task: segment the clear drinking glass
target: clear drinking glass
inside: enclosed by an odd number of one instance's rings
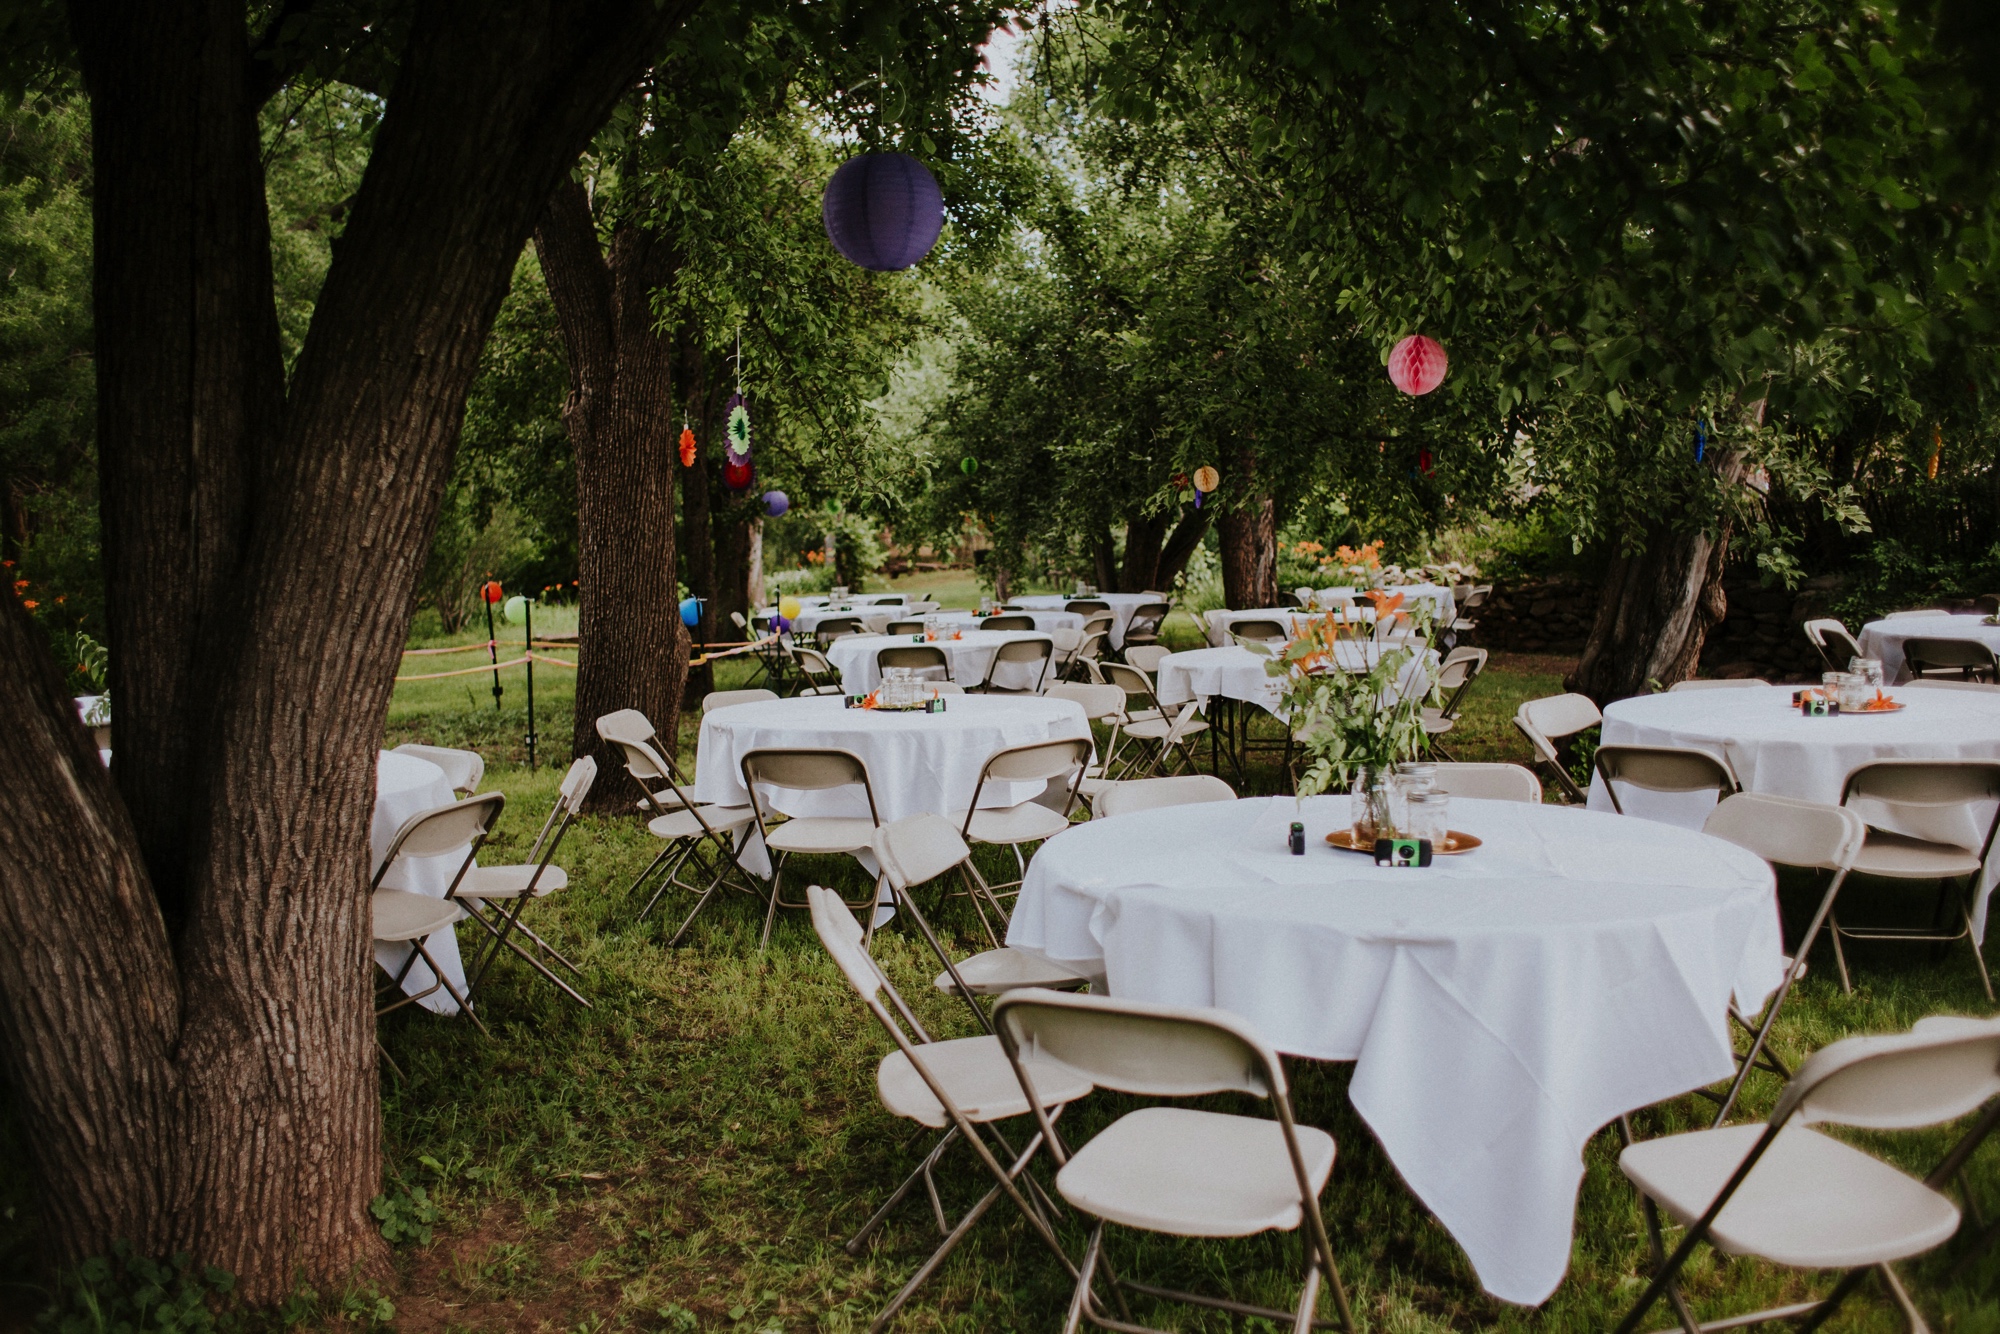
[[[1869,689],[1871,695],[1885,684],[1883,662],[1878,658],[1856,656],[1851,659],[1849,665],[1850,673],[1860,678]]]
[[[1407,799],[1406,834],[1410,837],[1429,839],[1435,848],[1443,847],[1448,831],[1450,800],[1449,794],[1430,789],[1411,792]]]
[[[1859,712],[1873,693],[1860,673],[1841,673],[1842,678],[1838,696],[1839,705],[1843,712]]]

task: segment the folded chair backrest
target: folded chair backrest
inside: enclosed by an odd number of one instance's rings
[[[1237,800],[1237,794],[1224,779],[1209,774],[1188,774],[1123,781],[1107,785],[1093,800],[1094,810],[1100,818],[1164,807]]]
[[[1622,745],[1601,746],[1596,753],[1595,764],[1608,785],[1614,780],[1652,791],[1675,793],[1714,790],[1725,794],[1741,787],[1727,761],[1702,750],[1692,748]]]
[[[1847,1038],[1813,1053],[1792,1076],[1771,1115],[1774,1124],[1790,1116],[1807,1123],[1829,1123],[1881,1130],[1917,1128],[1961,1117],[2000,1094],[2000,1022],[1990,1022],[1983,1032],[1957,1027],[1942,1035],[1923,1032]]]
[[[900,606],[905,605],[907,600],[905,595],[878,595],[872,598],[873,605],[884,606]]]
[[[1108,635],[1115,625],[1115,616],[1107,609],[1087,614],[1085,622],[1081,628],[1086,637],[1096,633],[1103,633]]]
[[[1516,716],[1538,749],[1544,751],[1543,758],[1554,762],[1556,755],[1552,743],[1601,723],[1602,717],[1596,705],[1589,697],[1574,692],[1561,695],[1527,701],[1520,705]]]
[[[1083,614],[1087,616],[1093,613],[1109,613],[1111,609],[1109,603],[1096,599],[1073,599],[1065,602],[1065,610],[1074,613]]]
[[[1032,631],[1036,629],[1036,624],[1032,615],[1022,613],[997,615],[988,618],[981,624],[981,628],[993,631]]]
[[[1079,630],[1061,627],[1056,627],[1046,631],[1059,655],[1072,655],[1084,638]]]
[[[919,634],[924,632],[926,628],[925,622],[921,619],[903,619],[890,622],[885,629],[885,633],[892,634]]]
[[[1310,607],[1313,603],[1315,595],[1315,590],[1309,586],[1299,586],[1293,590],[1295,598],[1302,607]]]
[[[1073,700],[1083,708],[1086,717],[1094,721],[1116,714],[1123,710],[1126,697],[1124,691],[1113,685],[1083,684],[1060,682],[1051,685],[1047,691],[1047,697]]]
[[[1185,1097],[1236,1091],[1262,1097],[1286,1089],[1277,1055],[1244,1022],[1229,1012],[1034,989],[1008,991],[996,1002],[993,1016],[998,1034],[1014,1051],[1051,1056],[1105,1087],[1140,1096]]]
[[[1450,692],[1458,690],[1476,674],[1478,667],[1474,661],[1453,656],[1446,659],[1439,668],[1436,682],[1438,690]]]
[[[744,689],[711,692],[701,701],[704,715],[721,709],[743,704],[776,701],[779,697],[775,692],[764,688],[748,688]]]
[[[494,792],[478,795],[423,811],[409,817],[397,831],[386,854],[376,872],[376,879],[400,857],[428,857],[448,853],[484,839],[505,806],[505,794]]]
[[[882,978],[864,948],[862,927],[836,893],[815,885],[808,888],[807,894],[812,921],[816,934],[854,990],[866,1001],[875,1001],[883,986]]]
[[[874,834],[873,849],[885,875],[894,889],[901,890],[932,880],[966,861],[972,853],[956,826],[939,814],[923,813],[879,827]]]
[[[911,668],[919,670],[933,668],[949,669],[948,656],[942,648],[934,644],[907,644],[887,646],[877,651],[878,671],[893,668]]]
[[[586,756],[575,760],[565,775],[559,788],[558,803],[572,813],[580,811],[594,784],[598,771],[598,765],[594,758]]]
[[[1171,606],[1163,602],[1154,602],[1140,605],[1134,611],[1128,626],[1128,636],[1156,633],[1160,626],[1171,612]]]
[[[1085,634],[1076,651],[1076,656],[1081,659],[1092,660],[1099,658],[1107,649],[1109,636],[1107,630],[1100,629]]]
[[[1028,782],[1043,781],[1071,774],[1088,761],[1092,746],[1089,740],[1081,738],[1066,738],[1057,740],[1028,744],[999,751],[990,757],[985,765],[981,781]]]
[[[1745,848],[1766,861],[1779,865],[1837,871],[1851,865],[1866,837],[1866,825],[1855,812],[1846,808],[1768,794],[1740,792],[1725,797],[1704,821],[1703,832]]]
[[[1858,768],[1848,775],[1844,788],[1843,802],[1854,797],[1863,797],[1904,806],[1927,807],[1953,807],[2000,796],[2000,762],[1971,760],[1878,761]]]
[[[1904,659],[1913,672],[1925,670],[1974,669],[1992,671],[1997,664],[1992,648],[1979,641],[1942,638],[1912,637],[1903,642]]]
[[[1153,688],[1151,682],[1143,673],[1128,665],[1114,662],[1099,663],[1099,669],[1105,676],[1110,685],[1121,690],[1127,697],[1136,697],[1140,702],[1139,707],[1155,707]]]
[[[1441,762],[1436,765],[1435,786],[1446,794],[1471,799],[1503,800],[1539,804],[1543,797],[1541,783],[1533,772],[1518,764],[1495,762]]]
[[[1273,619],[1240,619],[1230,623],[1230,633],[1236,640],[1287,641],[1291,637],[1288,627]]]
[[[1820,652],[1825,661],[1832,670],[1847,670],[1850,659],[1863,655],[1859,645],[1841,621],[1833,618],[1821,618],[1806,621],[1803,627],[1809,639]]]
[[[1132,645],[1125,653],[1125,660],[1127,664],[1149,674],[1157,672],[1159,662],[1172,651],[1165,647],[1155,644]]]
[[[619,736],[612,742],[620,751],[628,772],[649,795],[660,781],[674,783],[677,777],[671,766],[648,741]]]
[[[1002,664],[1023,663],[1035,663],[1041,666],[1032,689],[1039,693],[1045,682],[1048,666],[1053,654],[1053,642],[1047,638],[1039,637],[1034,639],[1012,640],[999,645],[988,667],[985,679],[990,684]]]
[[[852,752],[834,749],[760,749],[747,752],[741,760],[747,785],[762,783],[781,788],[810,791],[853,785],[868,785],[869,777],[865,762]]]
[[[622,709],[598,718],[595,725],[600,738],[609,743],[616,744],[626,741],[650,743],[656,735],[656,729],[641,711],[634,709]]]

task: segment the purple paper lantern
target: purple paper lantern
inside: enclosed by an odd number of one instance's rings
[[[875,152],[853,157],[836,170],[823,195],[823,224],[832,244],[845,257],[862,268],[882,273],[907,269],[923,259],[935,245],[944,224],[941,190],[929,169],[911,155],[897,152]]]
[[[789,509],[789,498],[783,491],[777,490],[765,492],[762,498],[766,508],[767,516],[774,518],[783,516]]]

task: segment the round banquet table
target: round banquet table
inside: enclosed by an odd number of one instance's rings
[[[2000,759],[2000,692],[1903,689],[1889,692],[1906,709],[1892,714],[1808,718],[1791,704],[1792,685],[1662,693],[1614,702],[1603,711],[1602,743],[1693,747],[1726,757],[1745,790],[1839,805],[1848,774],[1865,764],[1888,759]],[[1925,812],[1857,800],[1855,808],[1872,827],[1981,848],[1994,815],[1994,803]],[[1711,794],[1629,791],[1621,784],[1619,799],[1626,814],[1697,829],[1715,805]],[[1974,930],[1983,938],[1988,902],[2000,865],[1995,858],[1975,897]],[[1600,778],[1593,778],[1588,803],[1592,810],[1612,809]]]
[[[694,797],[699,801],[739,807],[750,803],[741,772],[741,756],[757,748],[847,749],[867,765],[879,817],[884,823],[927,812],[963,818],[988,757],[1000,750],[1041,741],[1091,735],[1083,709],[1073,701],[1036,696],[950,696],[944,714],[908,713],[849,708],[837,697],[803,697],[727,707],[704,716],[699,739]],[[867,800],[858,790],[842,789],[814,792],[774,789],[765,794],[767,805],[790,816],[868,816]],[[1007,807],[1035,798],[1043,784],[988,783],[981,797],[981,807]]]
[[[377,789],[370,830],[371,874],[381,863],[402,824],[414,815],[457,800],[451,784],[440,766],[414,756],[385,751],[378,754]],[[443,898],[466,857],[465,844],[450,852],[429,857],[403,859],[383,877],[382,886]],[[425,939],[426,948],[462,995],[466,984],[454,929],[448,926]],[[393,977],[411,953],[411,946],[400,942],[375,942],[375,961]],[[419,958],[404,981],[404,990],[412,995],[434,985],[431,971]],[[440,1014],[455,1014],[459,1008],[447,990],[440,988],[417,1003]]]
[[[1783,976],[1773,874],[1759,858],[1723,841],[1678,828],[1554,806],[1453,799],[1451,825],[1483,838],[1485,846],[1422,870],[1377,868],[1370,858],[1328,847],[1323,836],[1348,820],[1348,799],[1260,799],[1176,807],[1093,821],[1050,839],[1029,866],[1007,942],[1101,979],[1113,996],[1227,1010],[1253,1023],[1278,1050],[1314,1059],[1356,1062],[1349,1096],[1405,1180],[1465,1249],[1485,1289],[1508,1302],[1540,1303],[1554,1291],[1567,1267],[1584,1143],[1616,1115],[1728,1078],[1734,1070],[1728,1004],[1754,1014]],[[1307,855],[1289,856],[1286,833],[1295,818],[1306,825]]]
[[[1169,602],[1168,598],[1152,594],[1105,593],[1088,595],[1082,598],[1066,595],[1034,595],[1009,599],[1009,604],[1027,610],[1064,610],[1069,602],[1079,600],[1100,601],[1107,604],[1114,618],[1109,640],[1112,648],[1122,648],[1125,634],[1134,613],[1139,606]]]
[[[852,635],[836,640],[825,652],[830,663],[841,673],[843,689],[850,694],[867,694],[881,682],[877,656],[882,648],[915,645],[915,636]],[[982,682],[998,646],[1013,640],[1048,639],[1046,633],[1023,631],[967,631],[958,638],[934,641],[946,654],[952,681],[968,687]],[[1045,670],[1038,664],[1004,663],[994,682],[1004,689],[1026,690],[1036,687],[1038,675],[1043,686],[1054,680],[1053,660]]]
[[[1862,627],[1858,641],[1865,655],[1881,659],[1887,681],[1902,682],[1909,678],[1903,647],[1904,642],[1911,638],[1932,638],[1976,641],[2000,653],[2000,626],[1986,624],[1983,616],[1962,615],[1940,612],[1934,615],[1900,617],[1868,623]]]
[[[1295,636],[1308,625],[1322,619],[1330,613],[1303,611],[1296,607],[1236,611],[1224,609],[1210,611],[1203,617],[1210,646],[1220,647],[1230,645],[1236,622],[1256,620],[1275,620]],[[1362,602],[1344,610],[1350,621],[1372,623],[1376,617],[1372,606]]]
[[[1436,626],[1449,627],[1456,619],[1455,593],[1448,587],[1428,583],[1386,586],[1378,591],[1391,595],[1404,594],[1406,604],[1418,600],[1430,601],[1434,609]],[[1317,594],[1323,605],[1341,601],[1344,597],[1353,599],[1361,605],[1367,605],[1366,595],[1369,590],[1352,587],[1334,587],[1317,590]]]
[[[1267,659],[1240,645],[1175,652],[1162,658],[1156,670],[1156,697],[1169,708],[1193,700],[1205,704],[1217,696],[1251,703],[1276,715],[1280,710],[1281,683],[1266,670]],[[1335,651],[1341,668],[1358,673],[1372,668],[1386,648],[1400,647],[1365,640],[1340,642]],[[1426,651],[1413,660],[1401,675],[1405,689],[1420,685],[1428,690],[1428,674],[1437,660],[1435,651]]]

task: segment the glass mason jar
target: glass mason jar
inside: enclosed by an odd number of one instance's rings
[[[1394,836],[1398,827],[1396,786],[1391,772],[1367,767],[1356,778],[1350,792],[1350,813],[1353,839],[1356,846],[1371,846],[1377,838]]]

